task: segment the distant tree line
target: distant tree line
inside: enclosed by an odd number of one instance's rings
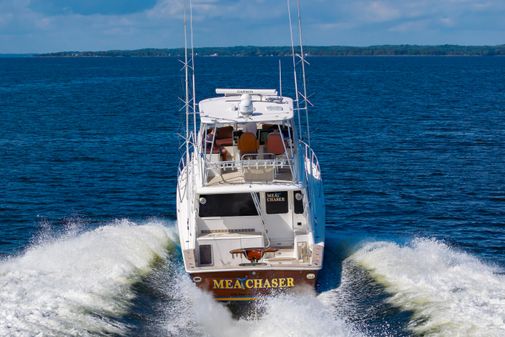
[[[305,53],[311,56],[501,56],[505,55],[505,43],[504,45],[488,46],[439,45],[433,46],[411,45],[382,45],[363,47],[335,46],[309,46],[305,47]],[[127,50],[93,51],[70,51],[40,54],[35,55],[41,57],[180,57],[184,57],[184,51],[182,48],[170,49],[161,49],[147,48],[149,49]],[[208,47],[195,49],[197,56],[209,57],[213,56],[236,57],[261,56],[275,56],[279,57],[291,55],[291,47],[268,47],[246,46],[238,46],[236,47]]]

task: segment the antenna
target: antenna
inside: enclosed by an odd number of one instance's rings
[[[279,96],[281,97],[283,96],[283,92],[282,77],[282,61],[283,60],[279,59]]]

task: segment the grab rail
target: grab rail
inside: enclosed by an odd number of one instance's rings
[[[245,159],[238,161],[229,161],[209,162],[207,163],[208,169],[237,169],[237,170],[245,168],[283,168],[289,166],[289,161],[284,158],[276,159]]]
[[[325,210],[324,201],[324,190],[319,161],[313,149],[306,143],[300,140],[300,144],[303,148],[304,178],[307,191],[309,196],[308,200],[309,208],[311,212],[311,217],[314,221],[315,237],[318,240],[324,237]]]
[[[192,145],[190,145],[189,150],[189,156],[188,151],[184,151],[178,164],[178,173],[177,175],[178,179],[177,183],[177,187],[179,194],[179,201],[181,201],[185,198],[187,193],[190,175],[192,171],[188,161],[193,160],[194,149]],[[191,182],[194,186],[194,175],[192,175],[193,180]]]
[[[304,159],[306,180],[308,174],[313,176],[316,180],[321,180],[321,174],[319,162],[317,157],[313,149],[308,144],[303,141],[300,140],[299,142],[304,148]],[[306,170],[308,166],[309,170]]]
[[[177,178],[178,176],[177,186],[179,197],[179,201],[182,201],[186,197],[185,194],[187,190],[188,182],[188,171],[186,155],[186,151],[185,151],[182,156],[179,162],[178,167],[178,171]],[[182,182],[185,182],[181,185],[181,184]]]

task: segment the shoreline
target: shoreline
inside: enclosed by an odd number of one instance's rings
[[[305,46],[306,57],[347,57],[362,56],[370,57],[425,56],[505,56],[505,44],[492,46],[437,45],[378,45],[362,47],[344,46]],[[184,50],[180,48],[142,48],[144,49],[126,50],[84,51],[64,51],[40,53],[24,53],[0,54],[0,57],[180,57],[184,56]],[[291,57],[291,47],[283,46],[235,46],[231,47],[205,47],[195,48],[195,54],[199,57]]]

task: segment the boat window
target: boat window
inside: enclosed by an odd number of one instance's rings
[[[266,202],[266,210],[267,214],[283,214],[288,213],[289,208],[288,205],[288,192],[265,192]]]
[[[211,265],[212,263],[212,246],[210,245],[200,245],[199,248],[199,261],[200,265]]]
[[[295,214],[304,214],[303,195],[301,191],[297,191],[295,192],[294,193],[294,208]]]
[[[250,193],[238,193],[233,194],[200,195],[199,202],[199,216],[203,218],[208,217],[226,217],[249,216],[257,216],[258,214],[254,202]]]

